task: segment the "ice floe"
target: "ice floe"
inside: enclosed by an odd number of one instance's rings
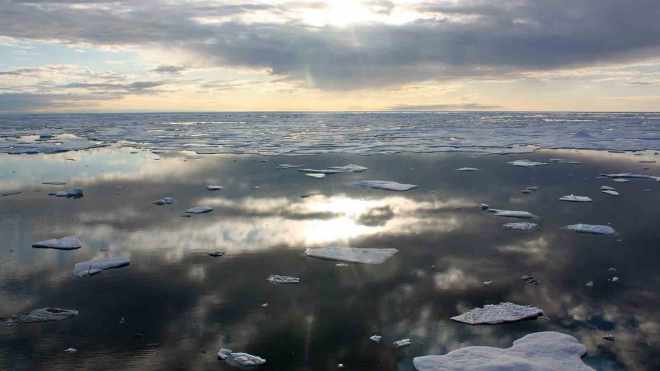
[[[348,165],[338,166],[333,166],[329,168],[333,170],[338,170],[341,172],[354,172],[352,173],[363,172],[369,169],[367,167],[355,164],[346,164]]]
[[[326,174],[322,173],[305,173],[305,175],[311,177],[319,179],[327,177],[326,176]]]
[[[617,233],[615,229],[610,226],[606,225],[594,225],[590,224],[578,223],[579,224],[568,225],[563,227],[563,229],[574,231],[580,233],[592,234],[603,235],[613,235]]]
[[[371,341],[376,343],[380,343],[382,339],[382,336],[378,335],[373,335],[368,338],[371,340]]]
[[[193,207],[186,210],[185,211],[186,214],[201,214],[208,213],[214,210],[213,209],[213,208],[205,206],[195,206],[197,207]]]
[[[92,260],[82,262],[75,264],[74,270],[73,274],[79,277],[84,277],[94,275],[103,271],[104,270],[119,268],[124,267],[130,265],[130,260],[125,257],[115,257],[111,258]]]
[[[517,160],[508,162],[508,164],[521,167],[533,167],[542,165],[546,165],[548,163],[542,162],[538,162],[524,159],[522,160]]]
[[[497,216],[514,218],[527,219],[537,219],[539,217],[527,211],[514,210],[492,209],[487,210]]]
[[[381,264],[396,254],[399,250],[392,248],[362,248],[340,247],[323,247],[321,248],[309,248],[305,250],[305,255],[312,257],[324,259],[367,264]]]
[[[581,357],[586,354],[586,348],[573,336],[557,332],[536,332],[515,340],[510,348],[502,348],[483,346],[472,346],[458,349],[443,355],[430,355],[413,358],[413,363],[416,371],[467,371],[471,370],[490,371],[518,370],[533,371],[595,371],[582,361]]]
[[[63,351],[66,353],[76,353],[78,350],[75,348],[70,347],[66,349]]]
[[[613,196],[619,196],[620,194],[620,193],[614,190],[612,190],[606,189],[601,191],[602,193],[607,194]]]
[[[464,167],[456,169],[456,171],[465,172],[475,172],[480,170],[480,169],[472,167]]]
[[[53,192],[49,193],[50,196],[60,197],[73,198],[77,199],[83,197],[83,193],[82,189],[78,188],[73,188],[73,189],[65,191]]]
[[[558,199],[562,201],[575,202],[592,202],[591,198],[587,196],[582,196],[571,194],[569,195],[563,196]]]
[[[277,166],[280,170],[281,169],[299,168],[303,166],[302,164],[294,164],[282,163],[284,164],[280,164]]]
[[[615,190],[615,188],[610,186],[608,186],[604,185],[599,188],[602,190]]]
[[[411,345],[412,343],[411,339],[407,338],[403,338],[405,339],[400,339],[393,342],[393,345],[397,348],[399,348]]]
[[[234,352],[230,349],[222,348],[218,351],[217,356],[220,360],[224,360],[228,364],[235,367],[242,368],[251,368],[259,366],[264,364],[267,362],[264,358],[246,353],[238,352]]]
[[[629,179],[621,178],[613,178],[612,180],[613,182],[622,183],[627,183],[631,181]]]
[[[660,181],[660,176],[654,176],[645,174],[627,173],[607,173],[601,175],[609,178],[622,179],[646,179],[651,180]]]
[[[18,315],[11,320],[20,323],[32,323],[39,322],[58,321],[68,319],[76,316],[80,313],[76,310],[50,307],[36,309],[28,313]]]
[[[46,240],[37,242],[32,244],[32,248],[49,248],[63,250],[73,250],[78,249],[83,245],[77,236],[65,236],[65,237]]]
[[[497,324],[509,322],[513,322],[528,319],[533,319],[543,315],[543,310],[532,306],[520,305],[508,302],[504,302],[496,305],[485,305],[484,307],[476,308],[456,316],[450,318],[455,321],[472,325],[485,324]]]
[[[507,223],[503,225],[503,228],[509,230],[526,231],[530,231],[538,228],[538,224],[534,223],[524,222],[515,222],[513,223]]]
[[[270,275],[267,280],[272,283],[283,284],[295,284],[300,283],[301,279],[297,277],[278,275]]]
[[[393,181],[375,180],[364,180],[360,181],[357,181],[352,184],[362,187],[372,188],[385,190],[396,191],[407,191],[413,189],[417,187],[417,185],[410,184],[406,184],[398,183]]]
[[[218,191],[223,189],[223,187],[218,185],[207,185],[207,190],[212,191]]]
[[[174,198],[170,197],[164,197],[160,199],[153,202],[153,204],[161,206],[166,205],[170,205],[174,203],[175,203],[176,200]]]

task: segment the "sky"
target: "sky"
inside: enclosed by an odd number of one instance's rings
[[[0,112],[240,111],[508,110],[615,111],[660,111],[660,0],[322,0],[131,0],[0,0]]]

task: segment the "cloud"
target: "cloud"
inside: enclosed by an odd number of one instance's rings
[[[446,111],[469,110],[495,110],[500,109],[503,107],[494,105],[485,105],[477,103],[463,103],[459,104],[445,104],[423,105],[407,105],[403,104],[389,107],[388,110],[395,111]]]
[[[517,0],[487,0],[441,1],[414,6],[408,10],[418,13],[417,19],[400,24],[376,23],[355,24],[348,27],[312,26],[299,16],[300,10],[314,4],[297,2],[276,5],[256,4],[231,5],[200,1],[176,3],[152,0],[138,3],[120,1],[105,7],[105,0],[82,4],[77,1],[20,1],[0,0],[0,35],[14,38],[103,45],[177,49],[192,53],[209,65],[260,68],[328,90],[358,89],[401,84],[416,81],[480,77],[596,64],[603,62],[623,62],[659,55],[660,46],[660,3],[656,0],[634,0],[623,3],[618,0],[559,0],[551,1]],[[369,2],[370,6],[384,14],[395,14],[398,8],[397,2]],[[257,11],[269,16],[250,18]]]
[[[78,82],[65,84],[60,88],[71,89],[84,89],[94,91],[100,91],[114,93],[137,94],[144,93],[148,91],[152,93],[154,88],[165,85],[168,82],[162,81],[139,81],[135,82],[122,84],[123,83],[90,83]]]
[[[187,69],[185,66],[167,65],[161,65],[151,70],[154,72],[165,74],[178,74],[182,72]]]
[[[63,108],[70,108],[81,107],[86,103],[91,101],[104,100],[110,98],[109,96],[101,96],[89,94],[44,94],[22,93],[0,93],[0,112],[10,112],[35,111],[44,109]]]

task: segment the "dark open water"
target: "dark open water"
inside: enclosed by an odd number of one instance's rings
[[[468,345],[510,346],[512,341],[533,331],[554,330],[574,335],[589,348],[585,362],[600,370],[660,370],[660,207],[660,185],[655,182],[642,180],[621,184],[595,178],[605,170],[659,173],[657,164],[638,164],[638,156],[598,153],[561,155],[583,161],[583,165],[555,164],[528,169],[505,164],[513,159],[559,157],[555,152],[520,155],[399,154],[366,156],[331,154],[293,157],[219,156],[190,157],[142,152],[132,154],[126,149],[99,149],[53,155],[0,156],[0,187],[2,191],[21,190],[22,194],[0,198],[0,318],[46,306],[78,309],[81,315],[61,322],[0,326],[0,370],[230,370],[215,354],[220,346],[259,355],[269,360],[262,370],[336,370],[339,362],[348,370],[412,370],[413,356],[442,353]],[[469,326],[449,321],[449,317],[469,308],[502,301],[533,305],[545,309],[546,316],[536,320],[493,326]],[[305,258],[304,248],[333,244],[400,249],[398,254],[383,265],[338,267],[334,262]],[[500,225],[508,221],[478,210],[480,201],[501,208],[527,210],[541,216],[541,230],[534,232],[504,231]],[[333,175],[319,181],[292,170],[276,170],[277,163],[302,163],[313,168],[352,163],[370,167],[366,173]],[[105,256],[130,256],[132,265],[86,278],[71,275],[75,262]],[[32,242],[70,234],[79,235],[85,246],[75,252],[31,249]],[[359,179],[385,179],[420,185],[418,189],[401,193],[355,188],[349,183]],[[621,234],[616,237],[580,235],[559,229],[562,225],[577,223],[612,224]],[[47,193],[79,185],[86,194],[79,200],[48,197]],[[265,280],[271,274],[297,275],[304,281],[299,285],[273,285]],[[184,209],[199,204],[214,206],[214,213],[187,218],[179,217]],[[592,204],[561,203],[557,197],[571,193],[592,196]],[[599,185],[614,185],[623,195],[614,198],[599,192]],[[158,207],[150,202],[166,195],[177,198],[176,205]],[[397,350],[387,344],[407,336],[413,340],[412,346]],[[540,280],[538,287],[527,284],[519,278],[528,273]],[[384,335],[384,344],[376,345],[367,339],[375,333]],[[66,187],[40,185],[44,181],[68,180]],[[480,167],[481,172],[463,173],[453,170],[465,166]],[[206,252],[220,248],[228,255],[213,259]],[[612,284],[608,267],[616,267],[620,281]],[[519,191],[530,184],[541,188],[528,196]],[[208,192],[205,184],[223,184],[223,191]],[[320,192],[319,196],[300,198],[311,190]],[[612,333],[616,341],[604,341],[601,336]],[[64,353],[69,346],[79,349],[77,353]],[[489,287],[480,282],[494,280]]]

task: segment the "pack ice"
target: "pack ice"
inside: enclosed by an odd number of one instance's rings
[[[78,249],[82,246],[81,242],[77,236],[66,236],[66,237],[50,239],[34,243],[32,246],[34,248],[49,248],[63,250],[73,250]]]
[[[101,272],[104,270],[117,268],[124,267],[130,265],[130,259],[123,257],[115,257],[106,259],[92,260],[86,261],[75,264],[73,274],[79,277],[84,277],[93,275]]]
[[[418,186],[411,184],[406,184],[398,183],[393,181],[375,180],[364,180],[360,181],[353,182],[354,185],[364,187],[370,188],[387,190],[394,191],[407,191],[415,188]]]
[[[305,250],[305,255],[318,258],[356,263],[371,264],[382,264],[398,252],[398,250],[393,248],[386,248],[382,249],[376,248],[361,248],[339,247],[325,247],[321,248],[309,248]]]
[[[470,370],[491,371],[517,370],[534,371],[594,371],[580,359],[586,354],[586,348],[574,337],[563,333],[547,331],[529,334],[515,341],[510,348],[501,348],[482,346],[472,346],[459,349],[443,355],[432,355],[413,358],[414,367],[418,371],[466,371]]]
[[[520,305],[508,302],[504,302],[496,305],[486,305],[480,308],[475,308],[465,313],[452,317],[452,320],[472,325],[483,324],[497,324],[509,322],[514,322],[526,319],[532,319],[543,315],[543,310],[532,306]]]
[[[563,227],[563,229],[570,230],[580,233],[594,234],[601,235],[613,235],[617,233],[615,229],[607,225],[595,225],[579,223],[578,224],[568,225]]]

